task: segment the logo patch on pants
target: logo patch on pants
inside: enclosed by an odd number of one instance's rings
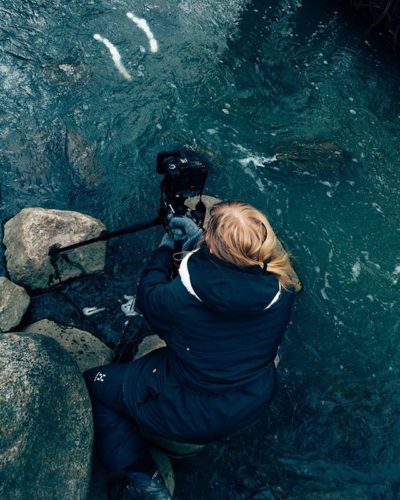
[[[98,372],[95,377],[94,380],[95,381],[104,382],[104,380],[106,376],[107,375],[100,372]]]

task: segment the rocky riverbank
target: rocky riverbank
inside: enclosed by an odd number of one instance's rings
[[[10,500],[25,498],[55,499],[60,498],[86,499],[88,495],[92,468],[93,427],[90,400],[81,373],[90,368],[112,362],[113,352],[89,332],[57,324],[47,318],[25,327],[20,326],[30,305],[29,291],[48,288],[73,278],[103,270],[105,262],[105,244],[99,244],[52,259],[47,255],[51,244],[66,245],[96,236],[106,228],[101,222],[88,216],[74,212],[27,207],[5,224],[4,237],[8,273],[12,281],[5,277],[0,277],[0,407],[0,498]]]
[[[76,327],[62,325],[45,318],[26,326],[31,292],[42,291],[75,278],[103,271],[105,266],[105,243],[99,243],[73,250],[53,258],[47,254],[53,244],[64,246],[98,236],[106,227],[98,220],[76,212],[27,207],[9,220],[4,227],[7,269],[11,280],[0,276],[0,424],[0,498],[11,500],[25,498],[105,499],[108,476],[98,463],[92,468],[93,427],[90,400],[81,373],[90,368],[112,362],[113,352],[92,334]],[[183,456],[197,451],[200,446],[163,441],[159,443],[154,437],[149,435],[148,440],[155,443],[154,456],[170,490],[175,489],[171,461],[161,448]],[[139,357],[163,345],[155,335],[144,340],[137,353]],[[213,205],[217,199],[205,197],[207,207]],[[193,208],[197,200],[188,203]]]

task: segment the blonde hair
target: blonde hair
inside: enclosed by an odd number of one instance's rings
[[[238,201],[228,201],[216,204],[212,207],[204,239],[211,253],[221,259],[239,266],[248,266],[257,264],[264,269],[274,274],[279,280],[284,288],[293,287],[295,291],[299,291],[301,287],[299,280],[291,264],[288,252],[284,250],[267,219],[260,211],[248,204]]]

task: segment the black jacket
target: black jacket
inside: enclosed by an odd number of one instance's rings
[[[239,267],[216,258],[203,248],[186,257],[180,267],[179,276],[171,281],[172,251],[165,246],[154,252],[140,279],[137,299],[139,308],[154,329],[168,343],[166,348],[156,351],[133,363],[131,374],[126,382],[126,391],[148,430],[180,441],[209,442],[230,434],[257,417],[273,397],[275,383],[275,369],[273,361],[290,318],[290,312],[293,301],[293,293],[281,288],[276,277],[257,266]]]

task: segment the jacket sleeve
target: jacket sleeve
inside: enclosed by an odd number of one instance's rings
[[[161,247],[154,251],[147,265],[142,273],[139,283],[137,297],[137,303],[140,310],[146,319],[161,337],[165,337],[174,316],[177,301],[175,296],[172,278],[173,264],[173,250],[167,247]]]

